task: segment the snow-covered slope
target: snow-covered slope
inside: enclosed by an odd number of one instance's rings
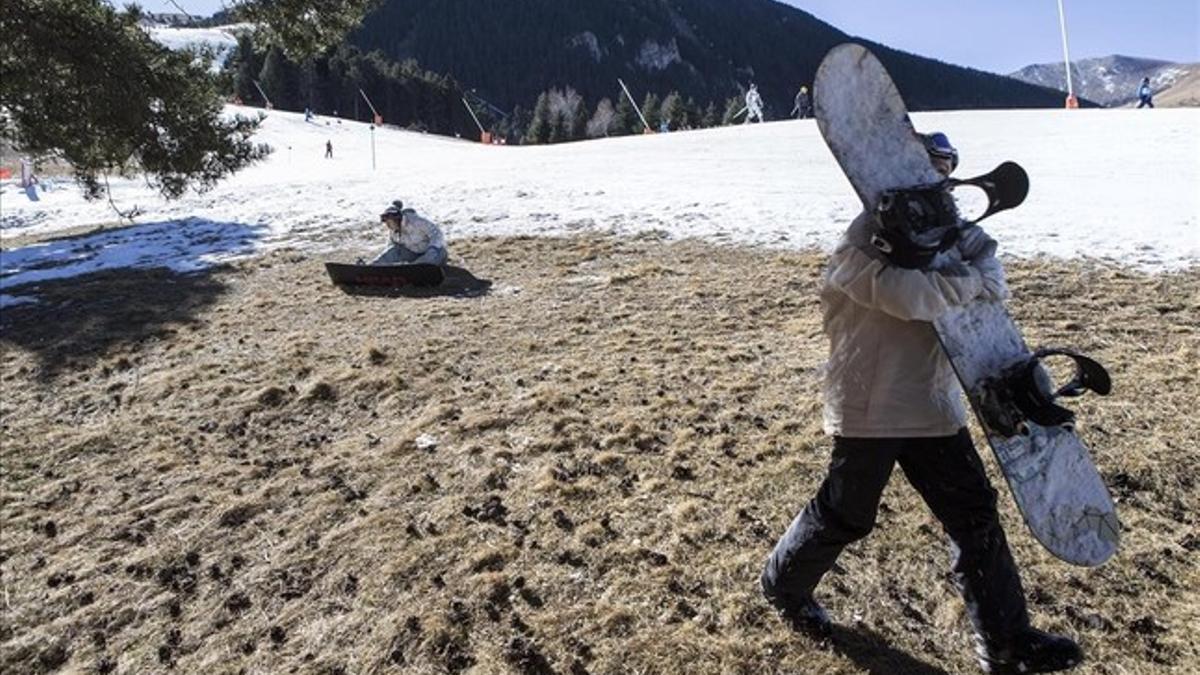
[[[305,122],[302,115],[272,111],[259,134],[277,149],[268,161],[241,173],[211,192],[165,203],[139,181],[115,181],[112,196],[121,207],[143,209],[137,226],[3,251],[0,255],[0,289],[48,277],[85,273],[117,264],[168,265],[183,269],[272,247],[293,246],[315,253],[349,247],[366,252],[383,244],[376,216],[392,199],[401,198],[443,225],[450,239],[488,234],[560,234],[592,229],[625,233],[657,231],[672,237],[701,237],[718,242],[792,248],[831,245],[861,207],[810,120],[538,147],[501,147],[355,123]],[[964,155],[959,175],[982,174],[1008,158],[1023,164],[1031,174],[1032,190],[1026,205],[988,221],[1004,255],[1106,258],[1147,268],[1168,269],[1197,264],[1200,252],[1200,109],[952,112],[915,115],[918,128],[946,130]],[[106,202],[87,203],[69,182],[30,194],[8,181],[0,193],[0,234],[8,238],[115,222],[116,218]],[[334,158],[323,159],[326,139],[333,141]],[[372,132],[376,168],[372,169]]]
[[[1157,60],[1114,55],[1108,57],[1085,59],[1072,62],[1072,78],[1077,94],[1083,98],[1109,106],[1120,106],[1136,99],[1138,88],[1144,77],[1150,78],[1153,91],[1158,93],[1169,89],[1188,74],[1197,70],[1196,64],[1179,64]],[[1062,62],[1027,66],[1009,76],[1029,83],[1066,91],[1065,71]]]
[[[217,71],[237,46],[237,31],[249,29],[249,24],[235,24],[233,25],[210,28],[185,28],[165,26],[149,26],[145,29],[154,40],[173,50],[209,48],[214,55],[213,69]]]

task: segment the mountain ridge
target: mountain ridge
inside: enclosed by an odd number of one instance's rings
[[[822,56],[835,45],[847,41],[860,41],[877,53],[893,75],[911,110],[1062,106],[1062,94],[999,75],[940,62],[852,36],[795,7],[768,0],[580,0],[567,7],[553,0],[511,0],[501,5],[485,0],[459,0],[451,4],[432,0],[385,0],[348,39],[364,51],[378,50],[393,60],[416,59],[423,67],[447,73],[505,109],[530,105],[539,93],[553,87],[573,87],[594,105],[600,98],[616,99],[618,76],[624,79],[638,97],[652,92],[660,96],[675,90],[704,104],[742,95],[751,80],[760,87],[772,118],[787,115],[798,87],[810,84]]]
[[[1082,59],[1072,62],[1071,66],[1073,83],[1077,94],[1107,106],[1116,107],[1138,101],[1137,91],[1143,78],[1150,77],[1152,89],[1156,95],[1168,91],[1192,73],[1200,69],[1200,64],[1184,64],[1163,60],[1114,54],[1108,56]],[[1031,64],[1012,73],[1010,77],[1032,84],[1066,91],[1065,69],[1062,63]]]

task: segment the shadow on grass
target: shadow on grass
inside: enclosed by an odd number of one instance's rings
[[[200,272],[181,273],[165,268],[120,268],[65,278],[45,280],[4,289],[12,293],[36,298],[36,302],[9,306],[0,311],[0,347],[21,349],[35,354],[41,366],[39,377],[44,380],[53,379],[65,371],[81,369],[117,352],[131,352],[146,342],[169,339],[178,327],[192,323],[199,312],[212,304],[226,292],[226,285],[212,277],[213,268]]]
[[[851,660],[859,667],[874,675],[947,675],[948,671],[920,660],[891,646],[887,640],[868,628],[860,624],[851,627],[841,626],[834,626],[833,645],[835,652]]]
[[[479,297],[487,294],[493,284],[490,280],[477,278],[469,271],[463,268],[448,265],[444,267],[445,279],[439,286],[431,287],[405,286],[396,288],[365,286],[338,286],[342,291],[350,295],[376,297],[398,297],[417,298],[440,297]]]

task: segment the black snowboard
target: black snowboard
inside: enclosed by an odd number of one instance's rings
[[[333,283],[340,286],[387,288],[420,287],[434,287],[439,285],[445,280],[445,273],[441,266],[430,264],[354,264],[331,262],[325,262],[326,269]]]

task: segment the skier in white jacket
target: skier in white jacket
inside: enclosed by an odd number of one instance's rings
[[[873,528],[880,498],[896,463],[939,520],[951,542],[953,578],[965,602],[975,631],[978,659],[986,672],[1046,672],[1069,668],[1082,660],[1082,652],[1072,640],[1031,629],[1019,575],[998,519],[995,494],[968,432],[960,387],[931,324],[943,311],[979,299],[1003,300],[1008,294],[1002,268],[994,256],[996,243],[977,226],[966,227],[952,249],[932,252],[942,264],[924,268],[897,262],[879,246],[882,225],[876,214],[864,213],[855,220],[831,256],[821,292],[825,331],[831,344],[824,385],[824,429],[833,439],[832,460],[819,492],[795,518],[772,552],[760,579],[764,596],[796,630],[822,639],[831,635],[831,621],[812,593],[845,546],[866,536]],[[947,177],[957,164],[957,154],[942,133],[924,137],[937,169]]]
[[[758,91],[756,84],[751,83],[745,98],[747,114],[743,124],[747,124],[754,120],[761,122],[765,121],[763,114],[763,104],[761,96]]]
[[[404,207],[402,201],[396,200],[381,214],[380,219],[388,229],[390,246],[370,264],[425,264],[444,265],[448,257],[444,235],[434,223],[416,214],[414,209]]]

